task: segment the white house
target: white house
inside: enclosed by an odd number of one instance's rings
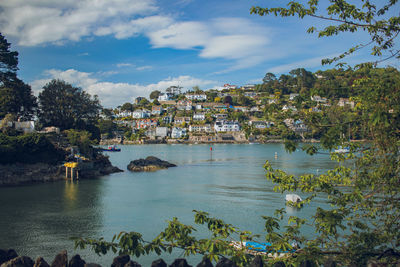
[[[314,101],[318,102],[319,103],[325,103],[327,102],[327,98],[318,96],[319,95],[313,95],[315,96],[311,96],[311,100]]]
[[[297,97],[300,95],[297,93],[291,93],[289,96],[289,100],[292,101]]]
[[[169,130],[168,127],[156,127],[155,134],[155,136],[164,138],[165,137],[169,136],[168,135]]]
[[[205,94],[186,94],[185,97],[190,100],[206,101],[207,99],[207,95]]]
[[[171,138],[180,138],[184,137],[187,133],[186,128],[173,127],[172,130],[171,134]]]
[[[287,110],[297,111],[297,108],[293,106],[289,105],[284,105],[282,108],[283,111],[289,111]]]
[[[344,107],[344,106],[348,105],[352,108],[354,108],[355,104],[354,101],[351,101],[347,98],[340,98],[338,102],[338,106]]]
[[[168,93],[169,93],[173,95],[177,95],[181,94],[181,91],[182,87],[178,86],[171,86],[167,88],[166,91]]]
[[[205,133],[209,133],[213,132],[213,130],[210,124],[205,124],[201,125],[190,125],[189,128],[189,132],[196,132]]]
[[[206,116],[205,118],[205,113],[195,113],[193,116],[193,120],[196,121],[201,121],[205,120]]]
[[[175,125],[179,124],[183,124],[184,123],[189,124],[191,120],[191,118],[189,117],[175,117],[174,122]]]
[[[142,110],[138,109],[140,110],[134,110],[136,111],[132,112],[132,117],[137,119],[148,118],[150,117],[151,113],[150,111],[144,109]]]
[[[160,95],[158,97],[158,101],[168,101],[172,99],[173,95],[174,94],[168,93],[160,93]]]
[[[214,130],[217,132],[235,132],[240,131],[240,126],[238,121],[237,121],[218,120],[217,120],[214,125]]]
[[[121,118],[126,117],[132,117],[132,112],[130,111],[122,111],[118,113],[117,116],[117,117]]]
[[[23,131],[25,133],[31,133],[35,132],[35,122],[33,121],[25,121],[21,122],[19,121],[15,121],[14,123],[14,127],[16,130]]]
[[[251,120],[250,122],[249,120],[249,125],[251,125],[258,129],[262,129],[269,128],[275,125],[273,124],[275,123],[268,121],[259,121]]]

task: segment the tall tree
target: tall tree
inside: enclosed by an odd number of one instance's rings
[[[18,62],[18,52],[14,51],[10,51],[11,44],[7,42],[4,36],[0,33],[0,118],[9,113],[17,116],[23,119],[27,119],[31,118],[36,107],[36,99],[32,93],[31,87],[19,79],[17,78]]]
[[[99,113],[101,106],[97,96],[93,97],[79,88],[73,86],[61,80],[52,80],[43,87],[43,91],[39,95],[39,105],[40,109],[39,118],[41,123],[45,126],[53,126],[60,127],[60,129],[85,129],[89,126],[94,125]]]

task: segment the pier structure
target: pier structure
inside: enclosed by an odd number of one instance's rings
[[[66,174],[65,178],[68,179],[74,180],[74,179],[78,180],[79,178],[79,168],[78,162],[68,162],[64,164],[65,168]],[[76,174],[75,176],[73,175]]]

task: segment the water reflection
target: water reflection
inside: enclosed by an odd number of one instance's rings
[[[77,198],[78,192],[78,185],[79,181],[73,181],[67,180],[66,182],[65,180],[64,200],[65,206],[65,210],[72,210],[77,208],[77,204],[78,196]]]

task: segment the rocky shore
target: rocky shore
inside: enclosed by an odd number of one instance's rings
[[[25,164],[23,163],[15,163],[13,164],[0,164],[0,186],[10,186],[48,182],[52,182],[65,179],[65,166],[61,163],[54,165],[46,163]],[[123,172],[118,168],[113,166],[106,156],[99,155],[96,159],[80,164],[79,171],[79,177],[84,179],[93,178],[118,172]]]
[[[152,171],[156,171],[161,169],[165,169],[171,167],[176,167],[176,165],[162,160],[158,158],[153,156],[150,156],[144,159],[140,159],[131,161],[127,167],[128,170],[135,172]]]
[[[30,257],[24,256],[18,256],[14,249],[4,250],[0,249],[0,267],[102,267],[101,265],[94,263],[88,263],[78,255],[74,255],[68,262],[68,256],[67,251],[64,250],[57,254],[51,264],[48,264],[42,257],[38,257],[34,262]],[[176,258],[171,264],[167,264],[163,259],[157,259],[152,262],[151,267],[193,267],[183,258]],[[114,258],[111,267],[142,267],[139,263],[132,261],[129,255],[121,255]],[[236,265],[230,260],[226,258],[221,258],[215,267],[236,267]],[[204,258],[196,267],[213,267],[213,265],[208,258]],[[263,267],[263,261],[258,255],[253,261],[250,266],[255,267]]]

